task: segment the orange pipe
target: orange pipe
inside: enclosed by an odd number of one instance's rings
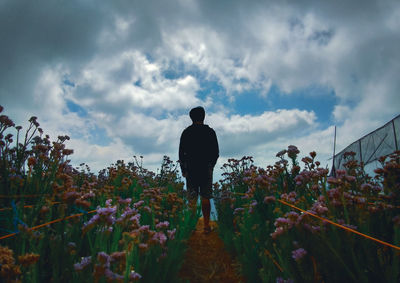
[[[304,210],[286,202],[281,200],[276,200],[279,202],[283,204],[298,210],[321,220],[329,223],[340,228],[359,235],[366,238],[374,241],[400,251],[400,247],[391,244],[386,242],[367,235],[355,230],[342,225],[334,222],[325,218],[319,216]]]
[[[77,214],[69,216],[62,218],[57,219],[46,223],[42,224],[29,228],[28,227],[28,231],[35,230],[48,225],[68,219],[84,215],[84,213],[80,213],[78,214]],[[13,233],[11,234],[10,234],[0,237],[0,240],[8,238],[16,235],[18,233]],[[97,211],[98,210],[91,210],[93,211],[88,211],[87,214],[93,213]]]

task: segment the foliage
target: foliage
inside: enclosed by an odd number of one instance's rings
[[[0,115],[0,200],[2,209],[0,211],[0,237],[15,232],[15,236],[0,240],[0,278],[6,282],[131,282],[135,281],[154,282],[176,282],[178,273],[186,247],[185,243],[195,226],[200,212],[194,213],[189,209],[182,183],[177,175],[176,166],[168,157],[164,157],[160,172],[156,174],[142,167],[142,163],[135,156],[134,161],[126,164],[122,161],[118,161],[96,175],[90,172],[90,168],[84,164],[74,169],[69,163],[68,156],[74,152],[64,146],[69,136],[59,136],[55,142],[51,142],[49,135],[44,136],[36,117],[30,118],[30,124],[21,142],[21,127],[14,124],[12,120],[5,115]],[[39,229],[34,226],[56,220],[55,222]],[[16,131],[16,142],[13,141],[12,131]],[[77,214],[81,216],[65,218]],[[0,105],[0,113],[4,109]]]
[[[219,231],[228,248],[237,255],[242,265],[242,271],[250,282],[313,282],[398,282],[400,278],[399,251],[335,226],[295,209],[291,205],[378,239],[400,246],[400,161],[400,152],[381,158],[382,168],[376,170],[377,175],[373,178],[364,173],[362,165],[353,160],[354,153],[347,153],[346,170],[338,170],[336,176],[329,176],[327,168],[321,168],[314,151],[302,159],[303,169],[298,165],[299,150],[294,146],[290,146],[277,154],[279,161],[265,169],[254,166],[251,157],[245,157],[240,160],[231,160],[223,167],[225,179],[221,181],[216,197]]]

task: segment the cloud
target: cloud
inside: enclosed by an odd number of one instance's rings
[[[260,156],[261,163],[288,144],[297,144],[309,150],[317,150],[329,155],[332,124],[337,124],[339,149],[398,115],[400,103],[398,75],[400,71],[400,33],[400,4],[396,1],[323,1],[309,0],[298,2],[266,1],[168,1],[145,1],[136,3],[121,0],[101,4],[94,1],[43,2],[39,5],[24,1],[7,1],[0,2],[0,91],[1,103],[21,122],[33,115],[38,116],[45,130],[54,136],[63,133],[72,135],[76,141],[76,155],[80,154],[98,166],[103,162],[137,154],[151,156],[151,165],[164,154],[175,155],[180,132],[190,123],[186,113],[192,106],[203,105],[207,110],[207,120],[219,135],[223,157],[242,154]],[[315,111],[296,108],[286,110],[282,104],[274,109],[266,108],[260,112],[237,115],[240,111],[230,108],[231,102],[241,95],[257,95],[268,101],[273,86],[280,90],[279,95],[289,96],[301,89],[317,86],[332,90],[337,99],[330,120],[320,124]],[[324,98],[324,91],[304,94]]]
[[[163,76],[162,71],[162,66],[156,62],[152,62],[143,54],[138,51],[126,51],[113,56],[102,58],[96,58],[83,67],[79,75],[72,78],[76,85],[76,90],[72,96],[74,101],[86,107],[98,110],[111,111],[126,113],[132,110],[153,110],[157,113],[162,113],[166,111],[172,111],[192,106],[198,104],[207,104],[196,97],[196,93],[199,89],[199,85],[196,79],[192,75],[187,75],[174,79],[168,79]]]
[[[221,155],[226,156],[252,155],[255,148],[263,144],[267,144],[280,138],[286,138],[301,135],[310,130],[314,127],[316,118],[313,112],[302,111],[295,109],[293,110],[279,110],[272,112],[265,112],[258,116],[248,115],[241,116],[237,115],[228,116],[219,114],[210,115],[209,119],[210,123],[214,126],[220,139]]]

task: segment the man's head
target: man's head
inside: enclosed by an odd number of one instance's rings
[[[199,122],[202,123],[204,121],[205,117],[205,111],[203,107],[199,106],[190,110],[190,111],[189,115],[193,123]]]

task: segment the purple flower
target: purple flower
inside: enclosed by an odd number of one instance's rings
[[[95,214],[90,220],[83,225],[83,229],[84,229],[88,226],[94,225],[94,224],[98,222],[100,218],[98,214]]]
[[[274,232],[270,234],[273,240],[274,239],[275,239],[285,232],[285,229],[282,227],[277,227],[275,231]]]
[[[115,222],[115,217],[111,215],[109,215],[108,217],[107,215],[106,221],[108,225],[113,225]]]
[[[149,231],[150,226],[148,225],[144,225],[140,227],[139,230],[140,232]]]
[[[138,273],[134,271],[131,271],[130,275],[129,276],[130,279],[134,280],[138,280],[142,278],[142,276]]]
[[[400,215],[395,216],[392,220],[393,221],[395,225],[400,226]]]
[[[99,252],[97,255],[97,258],[100,263],[104,266],[108,268],[109,268],[111,260],[111,258],[107,253],[103,252]]]
[[[282,150],[276,154],[276,157],[281,157],[285,154],[286,154],[287,151],[286,150]]]
[[[238,208],[236,208],[233,213],[235,215],[244,211],[244,208],[240,207]]]
[[[280,217],[276,219],[274,224],[276,227],[287,226],[285,225],[290,225],[290,220],[286,218]]]
[[[296,261],[298,262],[299,261],[307,254],[307,251],[302,248],[298,248],[300,249],[293,250],[292,253],[292,258]]]
[[[117,201],[121,204],[130,204],[132,200],[131,198],[127,198],[125,199],[120,199]]]
[[[273,202],[276,200],[274,196],[266,196],[264,199],[264,203],[267,203],[265,204]]]
[[[293,283],[295,282],[291,279],[288,279],[286,280],[280,277],[279,277],[277,278],[276,279],[276,283]]]
[[[85,199],[91,198],[96,196],[95,195],[91,190],[90,192],[85,194],[80,198]]]
[[[300,152],[297,147],[293,145],[289,145],[287,151],[288,155],[290,158],[294,158],[296,157],[299,152],[300,154]]]
[[[134,207],[137,208],[144,204],[144,202],[145,201],[141,200],[139,201],[135,203],[134,202]]]
[[[108,207],[111,206],[112,200],[113,199],[110,199],[106,200],[105,204],[107,208]]]
[[[344,170],[336,170],[337,179],[338,178],[340,178],[346,175],[346,171]]]
[[[172,240],[175,238],[176,230],[176,228],[172,229],[174,230],[167,230],[168,238]]]
[[[81,262],[79,263],[74,264],[74,267],[75,271],[80,271],[84,269],[86,267],[91,263],[91,256],[87,256],[89,257],[83,257],[81,258]]]
[[[130,221],[134,223],[136,226],[140,226],[140,219],[141,215],[139,214],[137,214],[133,216],[130,218]]]
[[[157,229],[168,228],[169,224],[169,222],[167,221],[163,221],[165,222],[161,222],[156,225],[156,227]]]
[[[162,245],[166,242],[167,238],[163,232],[158,232],[154,234],[153,237],[154,240],[159,242]]]
[[[136,213],[137,213],[137,210],[136,209],[132,209],[128,206],[127,206],[123,213],[121,215],[116,221],[117,223],[121,223],[126,219]]]
[[[315,202],[312,206],[311,211],[313,211],[320,215],[325,213],[328,212],[328,208],[326,206],[325,207],[323,203],[319,202]]]
[[[109,280],[116,281],[125,279],[123,278],[125,277],[121,275],[113,272],[108,268],[107,268],[104,273],[106,278]]]

